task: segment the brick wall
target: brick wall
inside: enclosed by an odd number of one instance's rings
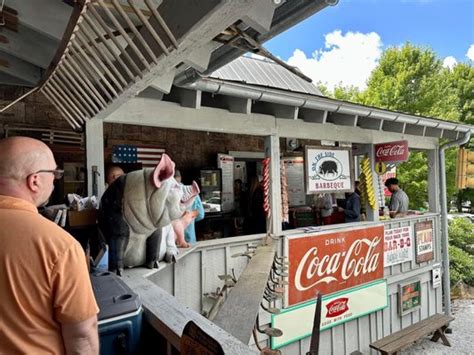
[[[62,129],[71,129],[67,121],[61,118],[61,114],[56,109],[41,93],[34,93],[7,110],[3,113],[0,113],[0,127],[4,124],[19,125],[27,125],[39,127]],[[29,91],[29,88],[0,85],[0,105],[2,108],[20,96]]]
[[[111,162],[112,145],[117,144],[129,144],[152,145],[165,149],[167,153],[176,163],[177,167],[184,170],[206,167],[216,166],[217,162],[217,153],[226,153],[231,150],[236,151],[264,152],[264,138],[244,135],[235,135],[184,130],[137,126],[131,125],[116,124],[104,123],[105,152],[105,158],[106,162]]]

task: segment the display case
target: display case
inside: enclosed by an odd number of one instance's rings
[[[201,169],[200,172],[199,177],[201,189],[200,195],[203,205],[206,214],[213,213],[222,213],[222,203],[221,199],[222,195],[222,173],[221,169]]]

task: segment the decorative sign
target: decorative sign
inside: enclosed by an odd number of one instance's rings
[[[383,161],[384,162],[389,162],[406,161],[408,158],[408,141],[402,140],[403,141],[398,141],[379,144],[374,145],[375,153],[375,162]]]
[[[387,167],[385,163],[381,161],[375,164],[375,170],[378,175],[382,175],[386,173],[387,169]]]
[[[437,287],[441,286],[441,265],[439,264],[435,264],[437,265],[433,265],[432,274],[432,284],[433,288],[439,288]]]
[[[301,206],[306,204],[306,197],[304,187],[304,157],[290,157],[288,158],[281,158],[285,166],[288,185],[288,200],[289,206]]]
[[[390,178],[395,178],[396,176],[396,166],[394,165],[390,166],[392,167],[388,167],[387,172],[381,176],[381,183],[384,188],[384,195],[385,197],[389,197],[391,196],[391,192],[385,186],[385,182]]]
[[[415,230],[416,252],[416,262],[419,263],[426,262],[434,259],[434,254],[433,231],[433,221],[426,221],[422,222],[415,223]]]
[[[224,355],[224,352],[221,346],[216,340],[211,337],[192,321],[189,321],[185,326],[183,332],[180,343],[180,354],[191,355],[197,354],[208,355]]]
[[[386,267],[402,263],[413,259],[413,241],[412,228],[407,226],[407,227],[396,228],[392,229],[385,229],[384,236],[384,267]]]
[[[386,280],[380,280],[372,283],[350,289],[336,294],[324,296],[322,300],[321,325],[320,331],[322,331],[343,323],[377,311],[387,307],[388,291]],[[272,337],[271,340],[272,349],[279,348],[311,335],[314,316],[316,305],[316,300],[304,304],[282,310],[281,313],[272,315],[272,327],[277,328],[283,331],[282,337]]]
[[[307,236],[288,236],[286,241],[289,260],[289,275],[285,305],[289,306],[313,299],[317,289],[323,296],[365,283],[379,279],[383,277],[383,239],[384,229],[383,225],[365,227],[359,227],[347,230],[328,232],[322,232]]]
[[[337,147],[316,147],[306,146],[305,151],[305,164],[306,194],[314,194],[324,192],[344,192],[353,191],[353,168],[352,170],[353,161],[350,149]]]
[[[222,212],[229,212],[233,210],[234,204],[234,194],[233,190],[234,172],[234,157],[228,155],[222,154],[218,154],[218,166],[222,171]]]
[[[416,280],[418,281],[414,281],[407,283],[399,284],[399,291],[398,295],[399,303],[399,313],[401,317],[416,310],[421,308],[421,280]]]

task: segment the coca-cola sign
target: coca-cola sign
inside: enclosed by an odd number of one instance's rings
[[[349,310],[348,304],[348,300],[350,300],[346,297],[342,297],[332,301],[326,305],[327,310],[326,317],[330,318],[339,316]]]
[[[380,161],[387,162],[406,161],[408,158],[408,142],[405,140],[401,141],[391,142],[379,144],[375,144],[375,161],[378,162]]]
[[[293,305],[314,298],[316,291],[326,295],[358,285],[379,279],[383,277],[383,255],[384,229],[383,225],[354,228],[350,230],[345,230],[321,233],[308,236],[297,236],[288,238],[289,269],[289,279],[287,305]]]

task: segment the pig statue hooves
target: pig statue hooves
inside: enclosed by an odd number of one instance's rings
[[[159,266],[158,261],[150,261],[152,262],[148,262],[144,265],[149,269],[159,269]]]
[[[165,257],[165,261],[168,263],[175,263],[177,261],[176,258],[176,254],[170,253],[166,253]]]

